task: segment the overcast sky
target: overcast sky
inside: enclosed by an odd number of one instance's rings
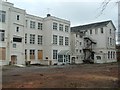
[[[117,24],[118,18],[117,13],[118,15],[118,8],[116,3],[114,2],[118,0],[112,0],[112,1],[105,10],[103,14],[101,16],[97,17],[99,14],[101,10],[100,6],[101,6],[102,1],[105,1],[103,0],[7,0],[7,1],[15,4],[13,5],[19,8],[25,9],[27,12],[27,13],[38,16],[42,17],[46,17],[46,14],[49,13],[53,16],[54,16],[68,20],[72,21],[71,22],[71,26],[74,26],[86,24],[93,22],[109,20],[112,20],[116,27],[117,29]],[[109,0],[105,0],[107,1]]]

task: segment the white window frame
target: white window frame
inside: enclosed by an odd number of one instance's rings
[[[53,44],[57,45],[57,35],[53,35]]]
[[[35,44],[35,34],[30,34],[30,44]]]

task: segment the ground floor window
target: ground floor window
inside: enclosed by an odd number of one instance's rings
[[[35,50],[30,50],[30,59],[35,59]]]
[[[57,54],[58,50],[53,50],[53,59],[57,59]]]
[[[97,60],[101,60],[101,56],[96,56]]]
[[[58,55],[58,62],[63,62],[63,55]]]

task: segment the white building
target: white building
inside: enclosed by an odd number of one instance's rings
[[[14,7],[15,6],[11,3],[2,1],[1,3],[0,1],[0,6],[2,6],[2,8],[0,10],[0,16],[1,14],[0,21],[0,35],[1,39],[0,44],[0,63],[3,64],[10,64],[8,63],[15,64],[25,64],[25,61],[31,61],[31,63],[36,63],[49,64],[70,63],[70,56],[68,53],[70,50],[70,21],[54,17],[49,14],[44,18],[39,17],[28,14],[27,14],[25,10]]]
[[[71,49],[73,53],[72,54],[76,57],[72,57],[72,61],[74,61],[76,60],[75,64],[76,63],[81,63],[83,60],[83,62],[100,63],[114,62],[118,61],[116,59],[116,50],[115,45],[116,47],[115,43],[116,45],[115,39],[116,41],[115,36],[115,31],[116,29],[111,20],[110,21],[106,21],[94,23],[86,25],[72,27],[71,30],[72,34],[71,45],[72,43]],[[79,53],[79,56],[81,55],[81,57],[78,57],[76,55],[76,53]],[[77,48],[80,47],[82,48]],[[79,37],[79,41],[78,39]]]
[[[47,14],[47,17],[43,18],[36,16],[28,14],[27,14],[25,10],[14,7],[14,4],[7,2],[2,1],[1,3],[0,1],[0,6],[2,6],[0,9],[0,61],[0,65],[13,64],[25,64],[26,61],[30,61],[32,64],[35,63],[39,63],[47,65],[62,64],[64,64],[77,63],[77,64],[85,62],[103,63],[110,62],[116,62],[115,37],[115,28],[112,22],[113,21],[108,21],[96,23],[91,24],[87,25],[72,27],[70,32],[70,21],[62,19],[52,16],[49,14]]]

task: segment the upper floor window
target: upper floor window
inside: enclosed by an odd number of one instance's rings
[[[53,59],[57,59],[57,56],[58,50],[53,50]]]
[[[30,21],[30,28],[36,29],[35,28],[35,22],[34,21]]]
[[[27,32],[25,35],[25,45],[27,42]]]
[[[19,27],[16,27],[16,32],[19,32]]]
[[[92,30],[90,30],[90,34],[92,34]]]
[[[43,24],[42,23],[38,23],[38,29],[42,30],[43,26]]]
[[[30,44],[35,44],[35,35],[34,34],[30,34]]]
[[[65,32],[69,32],[69,26],[66,26],[65,24]]]
[[[17,20],[21,19],[20,18],[20,15],[17,15]]]
[[[53,30],[57,30],[57,23],[53,22]]]
[[[43,36],[39,35],[38,36],[38,44],[41,45],[42,45],[43,41]]]
[[[63,36],[59,36],[59,45],[63,45]]]
[[[103,31],[103,28],[101,28],[101,33],[105,33]]]
[[[57,44],[57,35],[53,35],[53,44]]]
[[[110,30],[110,35],[111,33],[111,28]]]
[[[16,48],[16,43],[13,43],[13,48]]]
[[[65,37],[65,45],[68,46],[69,44],[69,38],[67,37]]]
[[[5,11],[1,11],[0,9],[0,22],[5,22],[6,14],[6,12]]]
[[[98,29],[96,27],[95,32],[95,34],[98,34]]]
[[[0,30],[0,41],[4,41],[5,39],[5,30]]]
[[[62,31],[63,31],[63,25],[61,24],[59,24],[59,30]]]

